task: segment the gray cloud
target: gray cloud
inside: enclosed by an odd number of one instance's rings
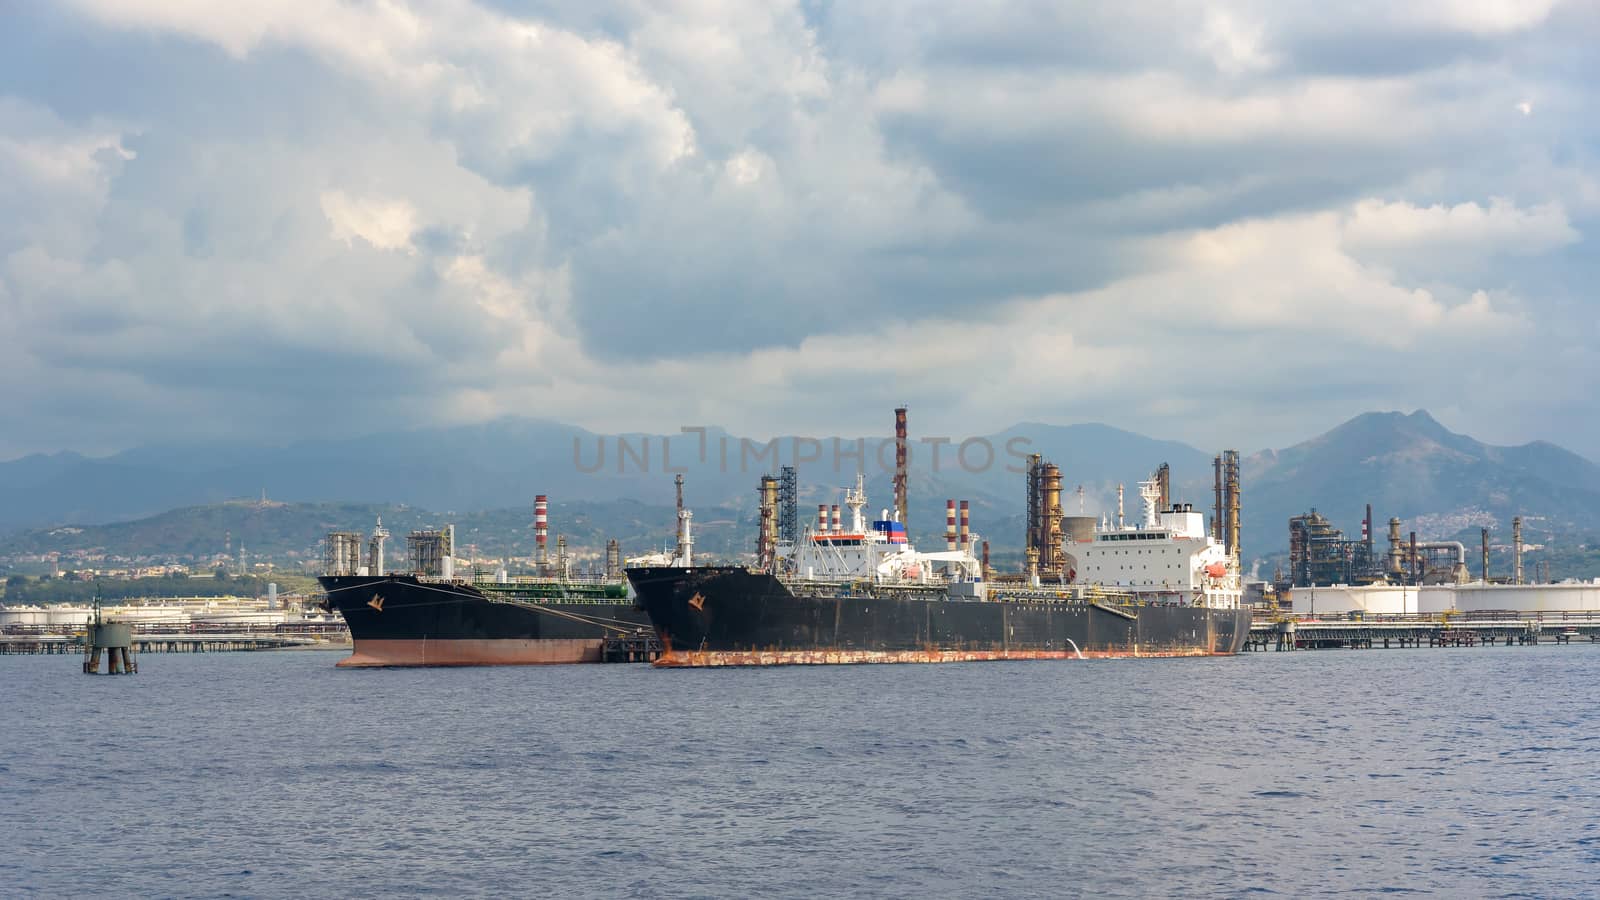
[[[1552,439],[1596,455],[1600,424],[1583,384],[1596,367],[1591,232],[1600,211],[1592,53],[1600,21],[1583,3],[1164,4],[1122,10],[1101,4],[540,4],[451,0],[245,3],[228,12],[151,0],[80,0],[15,11],[0,38],[0,334],[11,347],[0,376],[33,389],[7,393],[0,414],[27,424],[0,437],[0,455],[63,447],[102,451],[162,437],[332,433],[522,413],[640,431],[713,421],[746,433],[876,429],[885,405],[913,402],[926,429],[975,434],[1023,419],[1097,420],[1210,446],[1283,444],[1365,409],[1430,407],[1449,425],[1494,440]]]

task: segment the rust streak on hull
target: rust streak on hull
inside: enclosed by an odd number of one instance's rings
[[[658,667],[675,668],[750,666],[965,662],[976,661],[1087,659],[1166,658],[1232,655],[1195,648],[1166,651],[1084,651],[1080,654],[1072,650],[897,650],[893,651],[837,650],[667,651],[653,664]]]
[[[339,668],[442,666],[539,665],[550,664],[593,663],[601,662],[603,641],[598,639],[357,639],[351,656],[337,663]]]

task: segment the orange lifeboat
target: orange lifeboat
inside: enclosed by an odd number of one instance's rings
[[[1205,570],[1206,574],[1213,578],[1219,578],[1224,577],[1227,573],[1227,567],[1225,563],[1219,562],[1215,562],[1207,566]]]

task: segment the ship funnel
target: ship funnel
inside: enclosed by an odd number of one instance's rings
[[[959,506],[959,549],[966,551],[970,550],[969,511],[969,501],[961,500]]]

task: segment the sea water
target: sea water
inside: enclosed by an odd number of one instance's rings
[[[1289,896],[1410,892],[1450,896],[1596,896],[1600,878],[1600,646],[1557,646],[1266,653],[1214,659],[1029,662],[682,671],[627,665],[459,669],[335,670],[338,653],[304,652],[144,655],[134,677],[82,676],[75,657],[0,657],[0,894],[234,897],[402,895],[716,897],[795,896]]]

